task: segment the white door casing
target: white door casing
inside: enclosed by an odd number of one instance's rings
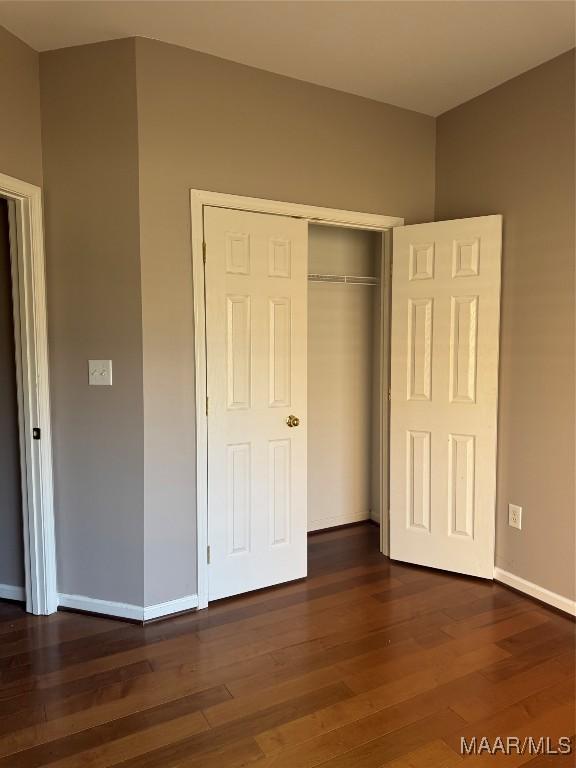
[[[307,274],[307,221],[294,218],[207,206],[204,210],[204,234],[206,245],[206,324],[208,424],[208,540],[210,551],[208,599],[212,600],[304,577],[307,571],[307,442],[306,438]],[[299,427],[288,427],[287,418],[292,415],[301,419]]]
[[[11,259],[21,457],[26,610],[37,615],[46,615],[56,612],[58,605],[56,566],[49,375],[48,370],[48,347],[42,195],[42,188],[0,173],[0,195],[9,201]],[[34,428],[40,429],[40,439],[33,439]]]
[[[393,559],[493,579],[494,555],[501,246],[502,216],[490,216],[406,226],[394,229],[392,297],[390,474],[390,554]]]

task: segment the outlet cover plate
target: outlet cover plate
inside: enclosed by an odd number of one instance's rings
[[[512,504],[508,504],[508,522],[510,527],[516,528],[520,530],[522,529],[522,507]]]

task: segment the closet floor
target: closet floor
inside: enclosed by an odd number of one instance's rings
[[[481,765],[571,766],[575,756],[460,757],[460,737],[550,736],[553,740],[574,734],[574,624],[570,619],[496,584],[391,562],[378,553],[378,529],[369,523],[309,537],[309,579],[214,604],[207,610],[144,626],[62,611],[50,617],[30,617],[14,604],[0,603],[0,768],[43,766],[121,766],[125,768],[227,768],[249,765],[255,768],[366,768],[386,765],[395,768],[448,768]]]

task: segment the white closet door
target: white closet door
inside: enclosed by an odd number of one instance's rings
[[[394,228],[392,304],[390,476],[390,557],[413,563],[488,578],[493,578],[494,552],[501,239],[502,216],[483,217]]]
[[[213,600],[303,577],[307,574],[307,442],[306,438],[307,348],[307,221],[287,217],[208,207],[205,211],[206,269],[208,434],[208,485],[209,600]],[[287,420],[292,416],[300,420],[300,426],[289,426]]]

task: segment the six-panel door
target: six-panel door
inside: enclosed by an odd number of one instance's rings
[[[489,578],[493,578],[495,509],[501,237],[502,222],[500,215],[394,228],[392,299],[390,478],[390,555],[395,559]]]
[[[210,548],[209,600],[216,599],[303,577],[307,570],[306,544],[307,528],[306,413],[307,301],[307,222],[289,217],[205,207],[207,340],[208,442],[208,539]],[[300,421],[298,426],[287,425],[290,415]]]

